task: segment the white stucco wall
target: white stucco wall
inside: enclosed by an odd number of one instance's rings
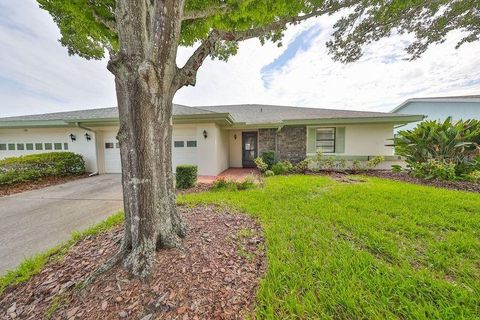
[[[360,124],[356,125],[345,125],[345,155],[360,156],[375,156],[379,155],[384,156],[390,156],[394,154],[393,147],[385,146],[392,143],[393,133],[393,124]]]
[[[466,119],[480,119],[480,103],[476,102],[437,102],[420,101],[416,102],[411,102],[397,112],[403,114],[412,114],[425,115],[427,116],[426,120],[444,120],[450,116],[455,120]],[[394,131],[413,129],[419,122],[411,123],[400,127]]]
[[[96,137],[94,133],[80,128],[37,128],[33,129],[0,129],[0,144],[37,143],[62,143],[62,150],[25,150],[0,150],[0,159],[15,156],[56,151],[68,151],[80,154],[84,157],[86,164],[87,171],[92,172],[97,171],[96,152]],[[85,134],[87,131],[91,138],[90,142],[85,139]],[[73,133],[76,137],[76,141],[71,141],[70,136]],[[63,143],[68,143],[68,150],[63,150]]]

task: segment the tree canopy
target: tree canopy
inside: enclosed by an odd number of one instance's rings
[[[406,49],[412,60],[420,57],[427,49],[429,45],[444,42],[449,32],[453,30],[463,31],[463,38],[457,43],[456,48],[466,43],[479,40],[480,32],[480,0],[435,0],[431,1],[419,0],[366,0],[355,6],[352,12],[339,20],[334,26],[335,30],[333,37],[326,45],[336,61],[351,62],[359,59],[362,55],[364,46],[385,37],[389,37],[393,34],[404,34],[409,33],[414,35],[415,39]]]
[[[480,35],[480,0],[437,0],[433,1],[415,0],[347,0],[343,1],[311,0],[292,1],[288,0],[185,0],[184,17],[179,45],[190,46],[207,39],[212,32],[233,33],[251,31],[256,31],[254,34],[217,39],[215,49],[208,53],[223,60],[237,52],[237,42],[246,38],[258,37],[262,40],[281,41],[286,24],[290,22],[294,23],[310,17],[333,13],[344,8],[349,8],[346,15],[336,22],[333,37],[326,45],[336,61],[348,62],[358,60],[362,55],[364,46],[395,33],[401,34],[412,33],[416,39],[406,49],[412,59],[418,58],[432,43],[442,43],[451,30],[463,30],[463,36],[456,48],[465,43],[477,41]],[[75,54],[88,59],[102,59],[107,51],[116,52],[119,47],[115,24],[115,0],[75,0],[69,1],[47,0],[38,0],[41,7],[50,12],[58,26],[62,35],[60,42],[67,47],[70,54]]]
[[[217,53],[219,58],[225,58],[232,54],[236,53],[236,41],[248,38],[259,37],[263,40],[281,41],[282,32],[287,22],[296,22],[311,17],[334,12],[339,9],[359,2],[358,0],[336,1],[312,0],[293,1],[289,0],[186,0],[184,8],[184,15],[179,46],[190,46],[207,39],[213,30],[224,33],[244,32],[250,30],[256,33],[226,37],[216,45],[216,49],[212,54]],[[38,0],[40,7],[46,10],[51,14],[59,28],[62,36],[60,41],[63,46],[67,47],[70,54],[75,54],[88,59],[100,59],[104,57],[106,51],[115,52],[119,47],[116,29],[115,6],[115,0],[77,0],[69,1],[47,0]]]

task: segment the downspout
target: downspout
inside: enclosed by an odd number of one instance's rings
[[[95,135],[95,150],[97,166],[97,171],[91,173],[89,176],[90,177],[94,176],[99,175],[98,168],[99,165],[98,160],[99,159],[98,152],[96,137],[94,130],[93,130],[90,128],[84,126],[79,122],[75,122],[75,126],[82,129],[89,131]]]

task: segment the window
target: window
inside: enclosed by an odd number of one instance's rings
[[[41,143],[35,143],[35,150],[43,150],[43,144]]]
[[[321,151],[325,153],[334,153],[335,151],[335,128],[318,128],[316,131],[316,149]]]
[[[52,150],[52,143],[45,143],[45,144],[44,147],[45,145],[45,150]]]
[[[174,146],[175,148],[179,148],[184,147],[184,141],[174,141]]]
[[[106,142],[105,145],[105,149],[113,149],[114,147],[114,143],[112,142]]]
[[[62,143],[54,143],[54,149],[57,150],[62,150]]]
[[[27,143],[26,146],[26,150],[33,150],[33,143]]]
[[[15,144],[8,144],[8,150],[15,150]]]
[[[64,143],[63,146],[64,146],[64,150],[68,150],[68,143]]]
[[[193,141],[187,141],[187,147],[197,147],[197,141],[195,140],[191,140]]]
[[[17,146],[17,150],[24,150],[25,148],[24,144],[22,143],[18,143]]]
[[[7,145],[5,144],[0,144],[0,150],[3,151],[7,150]]]
[[[120,147],[119,141],[118,143],[117,141],[115,145],[118,150]]]

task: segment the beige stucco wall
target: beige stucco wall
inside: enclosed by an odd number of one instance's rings
[[[345,125],[345,155],[366,156],[375,156],[379,155],[386,156],[394,155],[393,147],[388,147],[387,145],[392,143],[391,139],[393,138],[393,124],[359,124],[355,125]]]
[[[63,149],[63,143],[68,143],[68,150],[62,150],[61,151],[68,151],[80,154],[83,156],[86,163],[87,171],[93,172],[97,171],[96,140],[95,133],[90,131],[79,128],[35,128],[33,129],[0,129],[0,143],[10,144],[11,143],[34,143],[62,143],[62,149]],[[0,150],[0,159],[8,157],[56,151],[61,150],[5,150],[7,151]],[[91,137],[90,141],[86,141],[85,134],[88,132]],[[76,141],[71,141],[70,136],[73,133],[76,137]]]

